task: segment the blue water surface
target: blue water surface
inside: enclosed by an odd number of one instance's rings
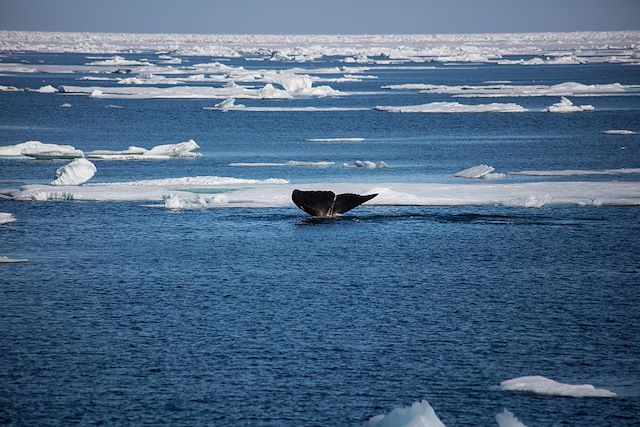
[[[294,207],[271,209],[217,209],[173,212],[142,207],[140,202],[31,202],[0,199],[0,212],[13,212],[18,222],[0,226],[0,255],[29,259],[27,264],[0,264],[0,423],[18,425],[360,425],[371,417],[425,398],[445,424],[452,426],[496,425],[494,415],[507,408],[528,426],[637,426],[640,412],[640,211],[635,207],[551,206],[535,209],[508,207],[399,207],[363,206],[338,219],[314,220]],[[214,100],[115,100],[26,92],[0,92],[0,146],[31,140],[71,145],[84,150],[147,147],[195,138],[204,157],[160,162],[94,161],[98,169],[92,183],[203,175],[286,179],[294,183],[371,182],[458,182],[453,173],[484,162],[503,172],[531,169],[602,169],[640,167],[640,137],[603,135],[606,129],[640,129],[640,105],[634,96],[574,98],[575,103],[595,105],[596,111],[582,114],[518,113],[456,114],[396,114],[370,110],[335,112],[219,112],[202,109]],[[366,71],[380,78],[357,83],[329,83],[335,89],[373,93],[336,98],[271,101],[241,100],[244,105],[372,107],[376,105],[408,105],[451,100],[466,103],[515,102],[535,111],[559,101],[555,98],[462,99],[404,91],[382,91],[380,85],[401,83],[478,84],[490,80],[510,80],[517,84],[552,84],[566,82],[640,84],[637,67],[617,65],[544,66],[532,67],[477,65],[455,68],[437,64],[437,69]],[[616,398],[570,398],[500,391],[499,382],[524,375],[541,375],[569,384],[589,383],[618,393]],[[0,159],[0,187],[47,182],[64,162]],[[115,82],[78,82],[79,74],[0,75],[0,84],[36,88],[46,85],[109,85]],[[1,58],[5,62],[84,64],[86,55],[23,54]],[[330,168],[232,167],[231,162],[284,162],[289,160],[337,162]],[[340,164],[356,160],[386,161],[390,168],[378,170],[343,169]],[[305,138],[365,137],[364,143],[311,143]],[[551,178],[545,180],[638,180],[638,175]],[[271,63],[233,59],[228,63],[253,68],[277,67]],[[502,183],[537,181],[541,178],[508,176]],[[330,58],[304,67],[342,66]],[[210,58],[190,57],[191,62],[210,62]]]

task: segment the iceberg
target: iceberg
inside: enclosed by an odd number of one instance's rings
[[[0,147],[0,157],[23,157],[25,156],[38,159],[60,159],[79,158],[84,157],[84,153],[80,150],[75,149],[75,147],[68,145],[46,144],[39,141],[27,141],[22,143],[14,145]]]
[[[8,213],[0,212],[0,224],[5,224],[13,222],[17,221],[16,220],[12,213]]]
[[[558,396],[581,397],[615,397],[617,394],[605,389],[599,389],[589,384],[583,384],[577,385],[560,383],[543,376],[524,376],[501,382],[501,390],[527,392],[537,394]]]
[[[471,105],[467,105],[456,102],[432,102],[434,103],[406,106],[377,106],[373,108],[376,110],[398,113],[472,113],[495,112],[526,112],[527,110],[518,104],[512,103],[498,103]]]
[[[501,413],[495,416],[496,421],[500,427],[527,427],[523,423],[514,416],[511,412],[506,409]]]
[[[445,427],[445,425],[438,417],[433,409],[425,399],[421,401],[413,403],[410,407],[400,407],[393,410],[387,414],[375,416],[369,419],[363,426],[368,427]]]
[[[49,184],[53,186],[70,186],[83,184],[91,179],[95,174],[97,170],[94,164],[88,160],[83,158],[79,158],[56,170],[56,179]]]
[[[596,109],[591,105],[575,105],[567,98],[563,96],[559,102],[547,107],[544,111],[548,112],[557,113],[565,113],[580,112],[593,111]]]
[[[474,179],[484,178],[485,177],[495,170],[493,167],[483,164],[476,166],[458,172],[453,176],[458,177]]]

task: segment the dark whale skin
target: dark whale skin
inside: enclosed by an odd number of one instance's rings
[[[340,194],[336,196],[332,191],[305,191],[294,189],[292,195],[293,202],[302,210],[314,217],[328,217],[344,213],[374,198],[378,194],[363,195],[348,193]]]

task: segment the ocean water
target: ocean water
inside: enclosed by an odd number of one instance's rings
[[[360,425],[372,417],[425,398],[445,424],[453,426],[495,425],[494,416],[506,407],[528,426],[638,425],[640,410],[640,210],[626,206],[478,207],[362,206],[337,219],[314,220],[296,208],[214,209],[175,212],[142,207],[142,202],[29,202],[0,199],[0,212],[12,212],[19,221],[0,227],[0,254],[30,260],[22,264],[0,264],[0,423],[20,425],[119,424],[218,425]],[[575,104],[594,104],[595,112],[570,114],[542,113],[395,114],[378,111],[306,112],[221,112],[202,109],[218,100],[120,100],[28,92],[0,92],[0,146],[31,140],[72,145],[83,150],[146,147],[195,139],[204,157],[166,161],[95,161],[98,171],[92,183],[203,175],[261,179],[282,178],[294,184],[414,182],[459,183],[454,172],[484,162],[500,171],[631,168],[640,166],[640,137],[603,135],[606,129],[640,129],[640,104],[635,96],[571,97]],[[460,85],[507,79],[515,84],[554,84],[563,82],[640,84],[637,67],[612,64],[522,67],[485,64],[420,70],[369,70],[379,78],[357,83],[327,83],[335,89],[368,93],[344,97],[282,101],[238,100],[248,106],[329,106],[370,108],[377,105],[410,105],[445,100],[465,103],[514,102],[536,111],[558,101],[558,97],[464,98],[379,89],[385,84],[422,83]],[[618,393],[616,398],[572,398],[500,391],[499,382],[524,375],[541,375],[570,384],[589,383]],[[0,159],[0,188],[47,182],[64,162]],[[109,86],[115,82],[77,82],[81,74],[7,74],[0,76],[0,85],[31,87],[90,84]],[[3,62],[82,64],[89,61],[83,54],[15,54],[2,58]],[[546,177],[508,176],[507,182],[566,181],[640,181],[636,174],[618,176]],[[337,162],[332,168],[232,167],[231,162],[284,162],[289,160]],[[340,164],[356,160],[386,161],[390,168],[378,170],[342,169]],[[251,69],[295,66],[234,59],[227,63]],[[365,137],[364,143],[311,143],[305,138]],[[304,67],[335,67],[334,57]]]

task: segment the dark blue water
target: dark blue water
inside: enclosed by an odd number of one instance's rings
[[[167,212],[122,202],[19,202],[0,199],[0,212],[12,212],[19,222],[0,227],[0,255],[29,259],[28,264],[0,265],[0,423],[23,425],[114,424],[225,425],[359,425],[371,417],[426,398],[445,424],[453,426],[495,425],[494,416],[506,407],[528,426],[637,425],[640,406],[640,211],[635,207],[548,207],[532,209],[497,207],[361,207],[340,219],[312,221],[296,208]],[[288,179],[294,182],[454,182],[450,175],[463,168],[486,162],[501,171],[528,169],[593,169],[639,167],[640,152],[638,136],[606,136],[601,130],[640,128],[640,108],[636,97],[575,98],[581,104],[593,104],[598,111],[586,114],[395,114],[372,111],[300,113],[213,112],[201,109],[214,101],[164,100],[105,100],[34,93],[1,92],[0,97],[0,146],[30,139],[73,145],[82,149],[123,149],[132,144],[146,147],[194,138],[202,147],[203,158],[162,162],[97,162],[96,182],[201,175]],[[366,73],[380,75],[378,80],[331,86],[344,90],[378,90],[383,83],[463,84],[505,79],[521,83],[640,83],[631,66],[586,66],[546,67],[479,66],[471,69]],[[550,397],[500,391],[499,382],[522,375],[542,375],[565,383],[589,383],[619,393],[611,399]],[[451,99],[408,92],[329,99],[278,102],[241,101],[247,105],[322,105],[345,106],[406,105]],[[0,180],[47,183],[60,163],[0,159]],[[230,161],[335,160],[334,168],[233,168]],[[70,75],[0,76],[0,84],[26,87],[79,83]],[[357,159],[384,160],[391,166],[384,170],[343,170],[340,163]],[[529,108],[558,102],[554,97],[459,101],[464,102],[517,102]],[[305,137],[367,137],[363,144],[313,144]],[[49,63],[84,63],[82,55],[37,55]],[[633,176],[580,179],[638,180]],[[503,183],[537,179],[508,177]]]

